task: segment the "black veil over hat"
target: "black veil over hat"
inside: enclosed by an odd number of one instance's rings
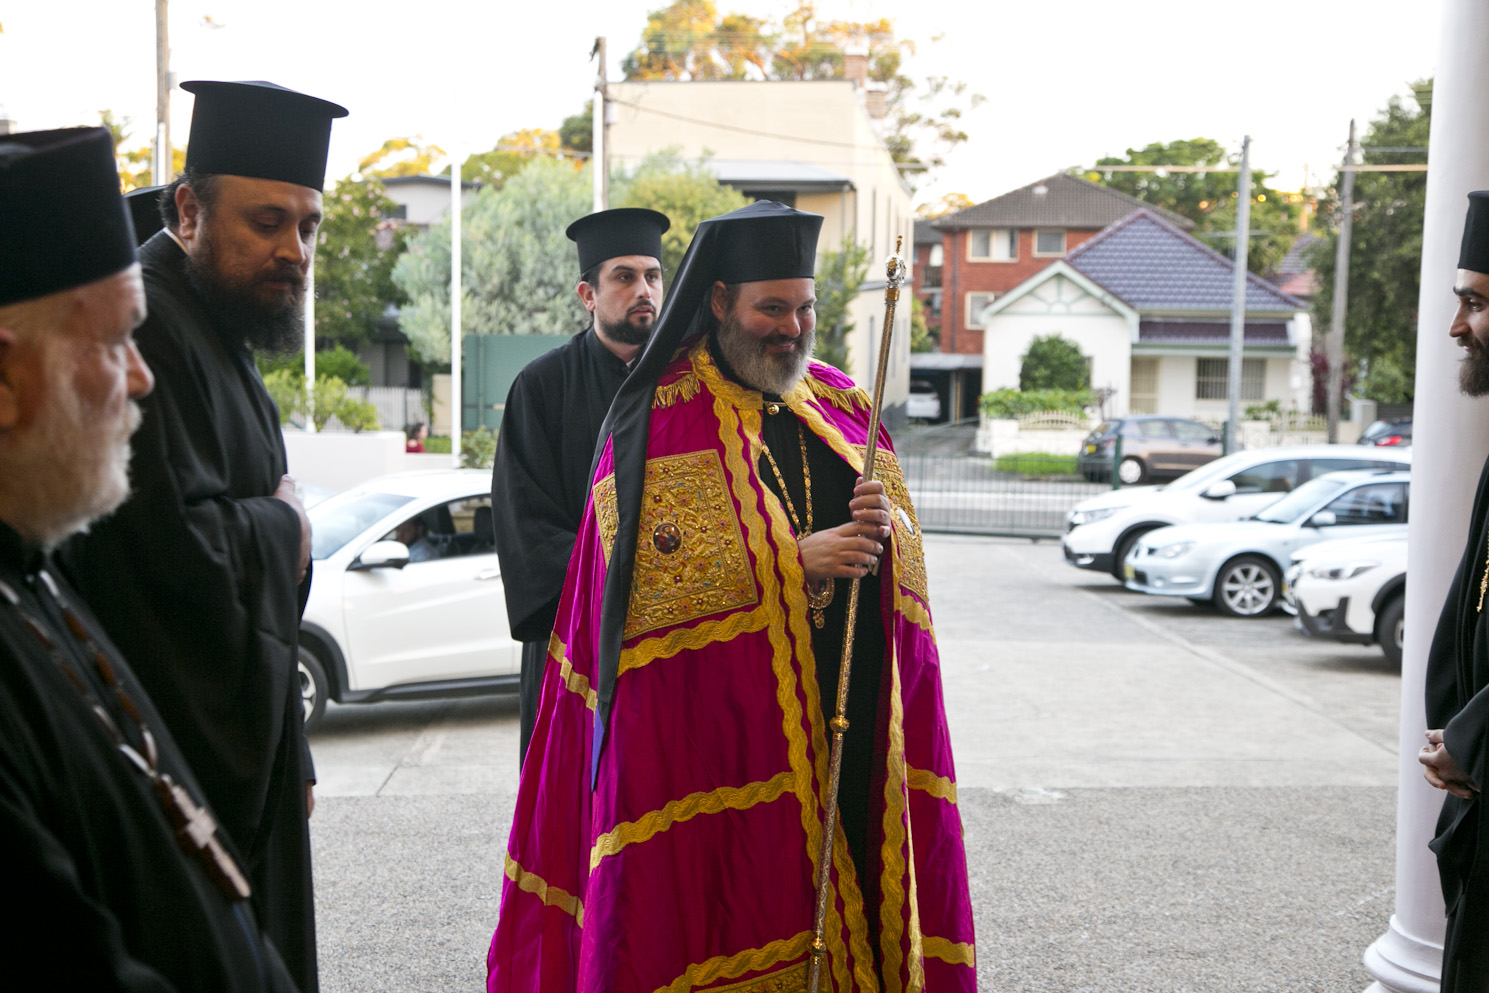
[[[323,189],[332,121],[349,113],[343,106],[263,81],[228,82],[199,80],[182,83],[181,88],[196,95],[185,163],[187,170],[210,174],[225,174],[287,182],[319,190]]]
[[[1460,251],[1458,268],[1489,275],[1489,190],[1468,193],[1469,202]]]
[[[123,196],[132,218],[137,244],[142,245],[165,226],[160,211],[160,198],[165,186],[139,187]]]
[[[130,218],[122,200],[112,137],[105,128],[92,127],[0,135],[0,305],[20,302],[78,287],[118,273],[136,262],[136,241]]]
[[[816,247],[823,218],[770,201],[762,201],[700,223],[683,259],[651,338],[612,404],[599,434],[591,476],[608,438],[613,438],[618,527],[612,548],[603,595],[598,657],[596,723],[591,760],[591,787],[594,783],[612,704],[630,594],[646,460],[651,410],[658,378],[679,352],[704,331],[714,282],[732,284],[814,276]]]
[[[660,212],[644,208],[617,208],[589,214],[571,223],[564,234],[577,245],[580,273],[610,259],[625,256],[644,256],[660,260],[662,256],[661,236],[670,228],[670,219]]]

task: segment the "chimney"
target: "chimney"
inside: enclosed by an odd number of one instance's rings
[[[845,52],[843,58],[843,77],[854,84],[857,89],[863,89],[867,83],[868,63],[867,52],[854,50]]]
[[[886,116],[887,108],[887,94],[883,88],[866,89],[863,94],[864,98],[864,105],[870,117],[875,120],[881,120]]]

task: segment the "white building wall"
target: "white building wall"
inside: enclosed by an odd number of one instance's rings
[[[1159,355],[1159,392],[1158,413],[1180,416],[1193,416],[1196,407],[1195,394],[1196,359],[1189,355]]]

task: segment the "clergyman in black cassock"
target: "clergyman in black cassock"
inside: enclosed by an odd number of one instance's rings
[[[202,791],[139,681],[78,596],[56,577],[49,548],[122,501],[127,493],[128,438],[135,422],[130,402],[150,391],[151,377],[129,337],[145,311],[132,228],[119,195],[112,137],[100,127],[0,136],[0,443],[0,840],[10,912],[0,938],[7,989],[292,991],[292,981],[255,919],[237,852],[201,803]]]
[[[1481,791],[1489,772],[1489,617],[1484,611],[1489,577],[1489,464],[1487,460],[1478,483],[1466,547],[1437,625],[1429,655],[1424,693],[1429,742],[1420,755],[1429,782],[1447,791],[1431,847],[1437,857],[1447,916],[1441,983],[1442,993],[1483,993],[1489,989],[1489,849],[1489,820],[1484,817]],[[1460,388],[1471,397],[1489,395],[1489,191],[1471,192],[1454,291],[1461,301],[1449,332],[1467,350],[1460,372]]]
[[[122,508],[69,548],[65,566],[160,708],[228,831],[245,856],[259,915],[303,992],[318,989],[308,813],[313,769],[305,737],[297,654],[298,623],[308,589],[308,523],[285,475],[287,468],[278,412],[255,367],[250,344],[265,345],[264,327],[303,341],[303,289],[319,216],[331,119],[346,114],[339,106],[266,83],[183,83],[197,95],[184,175],[161,193],[169,224],[140,250],[150,314],[136,337],[158,383],[145,408],[130,467],[136,493]],[[224,289],[224,272],[245,258],[257,265],[235,299]]]
[[[493,519],[511,635],[523,643],[519,697],[519,763],[525,756],[537,708],[541,677],[567,568],[586,503],[596,442],[610,404],[628,374],[628,365],[649,335],[662,301],[661,237],[671,224],[664,214],[640,208],[621,208],[589,214],[569,226],[566,233],[577,245],[581,274],[578,295],[595,317],[591,327],[526,366],[514,381],[504,407],[493,471]]]

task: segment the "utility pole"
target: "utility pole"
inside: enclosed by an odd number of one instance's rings
[[[1251,173],[1249,161],[1249,135],[1243,138],[1239,179],[1238,183],[1233,295],[1231,318],[1228,393],[1229,400],[1226,452],[1238,451],[1238,433],[1242,376],[1244,334],[1248,272],[1250,193]]]
[[[606,37],[597,37],[591,53],[592,58],[597,58],[597,70],[595,86],[595,96],[592,102],[592,149],[591,160],[593,184],[593,211],[598,212],[608,208],[608,183],[609,161],[607,111],[607,84]]]
[[[168,0],[155,0],[156,32],[157,121],[153,152],[152,173],[153,185],[165,185],[173,180],[173,152],[170,140],[170,55],[168,29]]]
[[[1330,328],[1326,341],[1327,373],[1327,438],[1330,443],[1337,443],[1342,397],[1344,331],[1348,299],[1348,276],[1352,230],[1353,194],[1355,179],[1354,160],[1356,149],[1356,135],[1355,122],[1351,119],[1348,143],[1343,164],[1340,197],[1340,225],[1337,239]]]

